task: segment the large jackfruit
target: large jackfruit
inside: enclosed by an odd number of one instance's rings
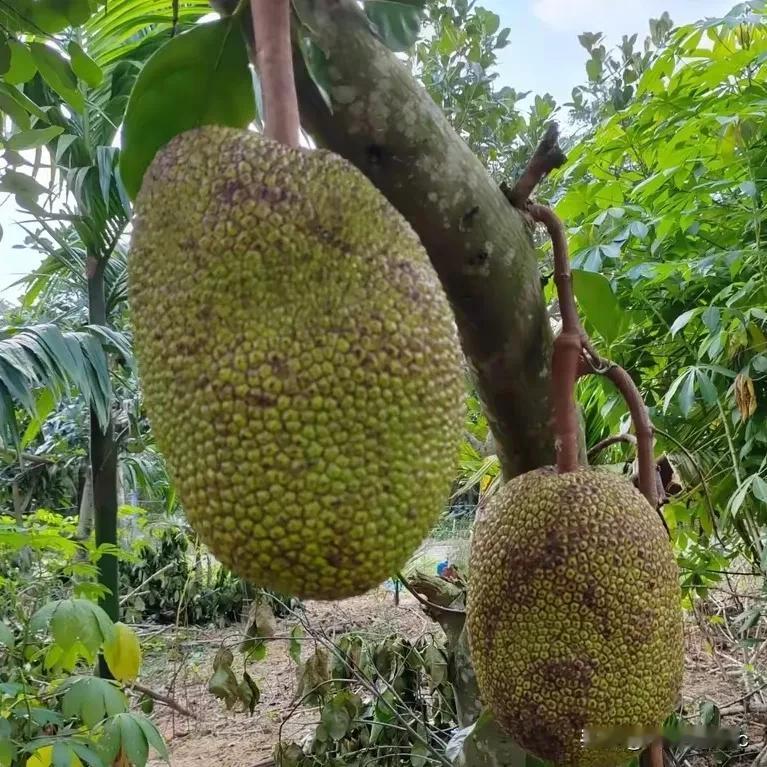
[[[401,567],[437,518],[449,495],[462,432],[465,388],[459,341],[449,305],[426,253],[410,226],[358,170],[333,153],[289,148],[254,133],[209,126],[177,136],[159,152],[147,172],[136,203],[129,272],[135,343],[148,414],[192,525],[222,563],[258,585],[305,598],[344,598],[373,588]]]
[[[548,467],[514,478],[503,487],[474,526],[470,557],[470,590],[467,607],[467,626],[472,657],[482,696],[503,729],[524,749],[559,766],[614,767],[637,755],[628,749],[632,735],[655,733],[673,710],[681,685],[683,665],[683,629],[677,565],[663,523],[641,494],[621,476],[585,468],[563,475]]]

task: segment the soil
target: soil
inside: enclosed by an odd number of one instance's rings
[[[270,764],[274,746],[279,739],[300,742],[302,737],[313,731],[318,717],[316,710],[301,707],[283,725],[283,720],[294,706],[293,700],[296,684],[296,665],[288,655],[288,641],[270,641],[266,658],[249,665],[249,670],[262,694],[252,716],[239,710],[227,711],[223,702],[215,698],[207,689],[216,653],[221,646],[229,647],[235,655],[234,671],[239,675],[242,665],[236,648],[244,636],[244,625],[222,629],[198,630],[172,627],[165,631],[148,627],[142,641],[145,651],[141,682],[153,690],[169,696],[196,717],[186,717],[161,704],[156,704],[153,719],[168,743],[172,767],[253,767]],[[421,612],[418,602],[407,592],[400,594],[399,606],[394,605],[394,593],[382,588],[365,595],[333,603],[305,602],[306,621],[314,628],[323,630],[328,636],[352,631],[374,639],[397,633],[413,640],[425,633],[435,631],[435,624]],[[277,620],[277,636],[287,638],[296,619]],[[159,767],[166,762],[156,758],[149,761],[150,767]],[[312,651],[308,646],[303,653],[304,657]]]
[[[172,767],[266,767],[272,764],[273,747],[281,739],[299,742],[314,730],[318,716],[317,710],[294,706],[296,665],[289,656],[287,638],[296,618],[278,620],[276,639],[268,644],[267,657],[248,666],[262,694],[252,716],[237,709],[230,711],[206,689],[216,652],[222,645],[231,649],[235,657],[235,670],[239,677],[241,662],[237,647],[243,637],[244,625],[220,629],[199,629],[140,627],[145,654],[141,683],[171,698],[196,716],[192,719],[158,703],[152,716],[169,745]],[[694,718],[703,703],[711,702],[722,708],[722,728],[746,727],[750,742],[745,753],[728,762],[729,766],[751,764],[762,747],[767,729],[767,698],[760,692],[743,699],[747,692],[764,683],[758,669],[761,649],[755,653],[753,643],[743,645],[733,640],[721,626],[706,616],[687,622],[687,657],[683,695],[686,712]],[[382,587],[366,595],[334,603],[307,602],[304,606],[307,623],[331,636],[352,631],[378,639],[392,633],[400,633],[412,640],[435,629],[435,624],[423,614],[417,601],[405,591],[396,606],[393,592]],[[686,767],[702,767],[715,764],[713,752],[694,752],[685,759]],[[304,658],[311,652],[311,642],[304,643]],[[165,763],[155,758],[148,764],[157,767]]]

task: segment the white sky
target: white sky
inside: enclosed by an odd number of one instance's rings
[[[585,81],[585,52],[577,42],[577,35],[585,31],[606,33],[609,44],[617,44],[623,34],[640,33],[640,40],[648,31],[648,18],[660,16],[666,9],[676,24],[682,24],[709,16],[721,16],[735,6],[735,0],[479,0],[479,4],[500,14],[502,25],[511,28],[510,45],[500,53],[499,86],[508,85],[518,90],[542,94],[548,91],[560,103],[569,100],[572,88]],[[40,260],[35,254],[12,247],[23,242],[24,232],[13,223],[18,217],[12,200],[1,200],[0,205],[0,224],[4,232],[0,247],[0,297],[12,298],[18,295],[18,289],[8,289],[9,285],[35,267]]]

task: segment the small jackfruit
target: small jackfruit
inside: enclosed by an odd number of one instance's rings
[[[475,525],[470,556],[470,589],[467,606],[467,628],[472,658],[482,697],[502,728],[526,751],[563,767],[614,767],[632,759],[631,736],[656,734],[676,704],[683,672],[683,629],[677,565],[663,523],[641,494],[621,476],[585,468],[561,474],[547,467],[513,478],[499,491]]]
[[[356,168],[331,152],[288,148],[256,133],[208,126],[175,137],[158,153],[146,174],[136,202],[129,265],[129,284],[136,348],[148,415],[192,526],[221,562],[257,585],[304,598],[341,598],[364,592],[397,572],[434,523],[449,495],[462,432],[465,385],[460,344],[449,304],[421,243],[406,221]]]

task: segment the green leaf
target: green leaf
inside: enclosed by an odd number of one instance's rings
[[[767,482],[762,477],[755,475],[751,488],[754,496],[757,500],[767,504]]]
[[[344,737],[348,731],[351,724],[351,718],[349,713],[346,708],[345,701],[338,696],[334,696],[323,708],[320,719],[321,723],[325,725],[326,729],[332,740],[337,741]]]
[[[91,87],[96,88],[102,83],[104,76],[103,71],[95,61],[89,57],[78,43],[74,41],[69,43],[68,49],[72,70],[77,77]]]
[[[228,709],[231,709],[240,697],[239,687],[232,668],[233,658],[231,651],[225,648],[220,648],[215,656],[213,664],[214,673],[208,683],[208,690],[216,697],[224,701]]]
[[[7,115],[15,126],[23,129],[29,128],[31,124],[29,113],[13,98],[3,90],[3,83],[0,83],[0,115]]]
[[[29,626],[33,633],[49,627],[55,643],[66,652],[80,645],[93,656],[105,641],[113,635],[114,627],[103,609],[88,600],[80,599],[72,599],[50,602],[39,609],[30,619]]]
[[[142,730],[150,747],[154,749],[162,759],[167,761],[169,757],[167,746],[161,734],[153,722],[145,717],[137,714],[131,714],[134,720]]]
[[[47,114],[18,88],[6,83],[0,82],[0,93],[3,97],[6,111],[13,119],[13,113],[6,107],[13,103],[19,108],[23,110],[27,115],[31,115],[45,122],[48,122]],[[29,119],[25,123],[17,122],[18,127],[29,127]]]
[[[18,202],[27,201],[35,201],[39,196],[48,192],[46,188],[40,184],[32,177],[12,170],[6,170],[0,181],[0,192],[3,192],[15,195]]]
[[[307,71],[311,79],[329,110],[332,112],[332,101],[329,94],[330,90],[329,62],[322,48],[313,41],[311,37],[302,35],[299,39],[299,45]]]
[[[696,369],[696,374],[702,395],[705,402],[709,405],[717,404],[718,396],[718,392],[709,375],[702,370]]]
[[[586,69],[589,80],[593,82],[598,82],[602,76],[603,64],[598,58],[590,58],[586,64]]]
[[[578,302],[587,318],[604,339],[609,343],[615,340],[621,332],[624,320],[624,315],[621,309],[616,296],[607,278],[598,273],[580,270],[572,270],[573,289]]]
[[[385,45],[393,51],[400,52],[409,50],[418,38],[424,13],[425,0],[366,0],[365,5],[365,13],[373,24],[379,36]]]
[[[10,68],[11,56],[11,51],[8,45],[8,40],[3,32],[0,32],[0,76],[4,75]]]
[[[62,7],[63,12],[71,26],[76,27],[83,25],[89,20],[97,4],[92,0],[51,0],[58,7]]]
[[[0,767],[12,767],[17,751],[15,744],[10,738],[4,736],[0,732]],[[2,724],[5,720],[0,719],[0,724]]]
[[[702,311],[700,308],[695,308],[684,312],[678,316],[671,326],[670,331],[672,337],[689,324],[690,321]]]
[[[680,389],[679,402],[682,414],[686,418],[689,414],[694,404],[694,388],[695,378],[694,371],[689,371],[685,378],[683,383]]]
[[[37,67],[31,52],[27,45],[15,40],[9,40],[8,45],[10,52],[10,66],[3,78],[5,82],[11,85],[17,85],[25,83],[32,79],[37,72]]]
[[[105,728],[105,736],[111,747],[117,741],[118,750],[122,750],[128,762],[133,767],[143,767],[147,763],[149,751],[149,741],[145,729],[140,723],[144,718],[137,714],[125,713],[119,713],[108,721]]]
[[[78,718],[87,728],[93,728],[107,718],[112,717],[128,710],[128,702],[126,696],[114,681],[93,677],[74,677],[62,686],[65,691],[61,701],[61,711],[66,718]]]
[[[171,39],[151,56],[138,77],[130,96],[123,127],[120,166],[121,177],[129,195],[134,199],[140,188],[143,176],[157,151],[178,134],[200,126],[213,124],[244,128],[255,118],[255,100],[246,47],[236,18],[226,18],[215,22],[198,25],[188,32]]]
[[[37,436],[46,420],[53,411],[56,404],[56,400],[51,390],[45,387],[37,396],[35,407],[35,413],[23,435],[21,441],[21,448],[26,449],[33,441]]]
[[[767,355],[762,354],[757,356],[752,359],[751,364],[754,371],[758,373],[767,373]]]
[[[709,306],[703,311],[701,319],[710,332],[713,333],[719,329],[721,324],[721,312],[719,308],[714,306]]]
[[[69,63],[53,47],[40,43],[34,42],[29,45],[35,63],[42,77],[55,92],[70,106],[77,112],[82,113],[85,108],[84,96],[77,89],[77,79]]]
[[[740,184],[740,190],[747,196],[755,200],[758,196],[758,191],[756,186],[753,181],[746,181]]]
[[[238,694],[239,698],[244,704],[250,714],[253,714],[255,707],[260,700],[260,689],[246,669],[243,673],[243,679],[238,686]]]
[[[296,664],[300,664],[301,654],[301,646],[302,644],[300,640],[304,635],[304,630],[301,624],[297,624],[292,628],[289,649],[289,654],[291,658]]]
[[[64,129],[58,126],[52,126],[45,128],[22,131],[11,136],[6,142],[6,148],[16,151],[21,151],[34,148],[45,145],[51,141],[56,137],[63,133]]]

